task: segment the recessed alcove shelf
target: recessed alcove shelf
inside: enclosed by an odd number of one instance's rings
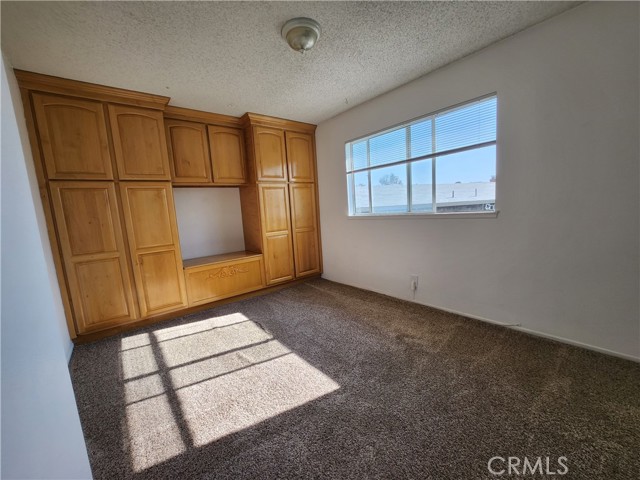
[[[217,256],[231,252],[241,252],[245,250],[239,188],[198,187],[200,188],[185,188],[173,189],[180,242],[184,265],[186,267],[190,259],[198,259],[204,257]]]

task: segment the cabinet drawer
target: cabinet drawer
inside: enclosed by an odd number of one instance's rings
[[[260,289],[264,286],[262,256],[245,260],[220,263],[189,268],[184,269],[190,306],[198,305]]]

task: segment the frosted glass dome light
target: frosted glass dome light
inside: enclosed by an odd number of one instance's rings
[[[321,31],[319,23],[312,19],[303,17],[298,17],[287,21],[282,28],[281,35],[287,42],[292,49],[302,53],[312,48],[315,44],[320,36]]]

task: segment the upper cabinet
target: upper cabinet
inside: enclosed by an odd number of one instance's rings
[[[100,102],[60,96],[33,93],[33,104],[41,148],[48,178],[53,179],[78,179],[101,180],[113,179],[113,174],[104,109]]]
[[[153,180],[167,180],[171,179],[165,136],[162,112],[157,110],[121,105],[108,105],[116,162],[120,179]]]
[[[285,138],[284,131],[279,129],[261,126],[253,127],[253,137],[255,156],[256,179],[260,182],[265,181],[287,181],[286,156]]]
[[[241,119],[247,136],[249,175],[250,179],[259,183],[270,182],[314,183],[316,179],[315,144],[314,139],[315,125],[298,122],[251,113],[247,113]]]
[[[287,155],[287,159],[289,178],[290,182],[314,182],[315,178],[314,143],[312,134],[287,131],[285,132]]]
[[[216,184],[241,184],[246,183],[247,179],[246,174],[246,162],[243,131],[238,128],[233,128],[209,125],[208,128],[211,157],[213,172],[213,182]]]
[[[168,107],[165,117],[166,135],[174,185],[194,186],[243,185],[247,183],[247,172],[244,133],[237,118],[177,107]]]
[[[177,184],[206,184],[212,181],[209,149],[206,126],[200,123],[177,120],[168,118],[165,122],[169,155],[171,163],[173,182]]]

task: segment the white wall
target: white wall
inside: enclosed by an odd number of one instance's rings
[[[21,102],[14,74],[3,60],[1,71],[1,165],[2,169],[1,188],[2,223],[1,236],[1,286],[2,290],[1,319],[1,356],[2,478],[48,479],[59,478],[92,478],[67,364],[72,347],[66,326],[42,209],[29,147]]]
[[[245,250],[239,188],[177,188],[173,189],[182,256],[187,259]]]
[[[637,3],[586,3],[318,125],[317,142],[322,235],[325,278],[410,300],[409,274],[421,275],[415,301],[502,323],[521,323],[523,329],[640,359],[639,280],[639,70],[639,16]],[[499,94],[497,219],[348,219],[344,154],[344,141],[496,90]]]

